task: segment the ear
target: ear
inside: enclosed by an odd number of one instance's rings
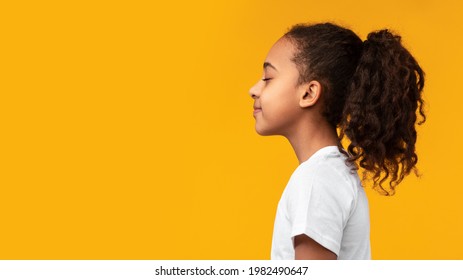
[[[322,87],[321,89],[321,84],[317,81],[313,80],[306,84],[301,88],[302,90],[299,101],[299,105],[303,108],[314,106],[319,99],[321,95]]]

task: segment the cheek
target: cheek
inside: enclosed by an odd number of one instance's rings
[[[264,135],[281,134],[297,121],[300,110],[296,96],[296,92],[292,89],[285,88],[281,87],[272,91],[267,92],[261,96],[261,102],[262,108],[261,117],[258,121],[259,129],[261,129],[260,134]]]
[[[276,87],[262,96],[262,104],[264,114],[267,110],[270,118],[270,115],[276,115],[276,117],[281,117],[281,115],[290,114],[296,109],[297,109],[298,103],[296,96],[296,92],[292,89],[287,87],[279,86],[281,87]]]

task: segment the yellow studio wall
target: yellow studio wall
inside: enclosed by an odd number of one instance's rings
[[[404,43],[426,71],[425,97],[428,120],[419,130],[417,149],[421,179],[410,175],[399,187],[395,197],[383,197],[369,189],[372,253],[374,259],[463,259],[463,214],[461,173],[463,152],[460,148],[463,95],[460,88],[463,61],[461,32],[463,28],[462,5],[455,1],[309,1],[186,1],[182,2],[130,1],[4,1],[0,7],[1,44],[0,107],[1,140],[0,161],[0,259],[269,259],[274,217],[280,195],[298,161],[284,137],[261,137],[255,133],[249,89],[261,76],[263,60],[271,46],[291,25],[301,22],[333,21],[351,28],[363,38],[371,31],[386,27],[401,33]]]

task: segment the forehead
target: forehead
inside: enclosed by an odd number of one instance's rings
[[[293,45],[287,38],[282,37],[272,46],[268,53],[265,61],[272,63],[278,69],[291,68],[295,67],[295,63],[291,61],[295,49]]]

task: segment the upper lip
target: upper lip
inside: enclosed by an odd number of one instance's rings
[[[255,109],[260,109],[262,108],[255,105],[252,107]]]

